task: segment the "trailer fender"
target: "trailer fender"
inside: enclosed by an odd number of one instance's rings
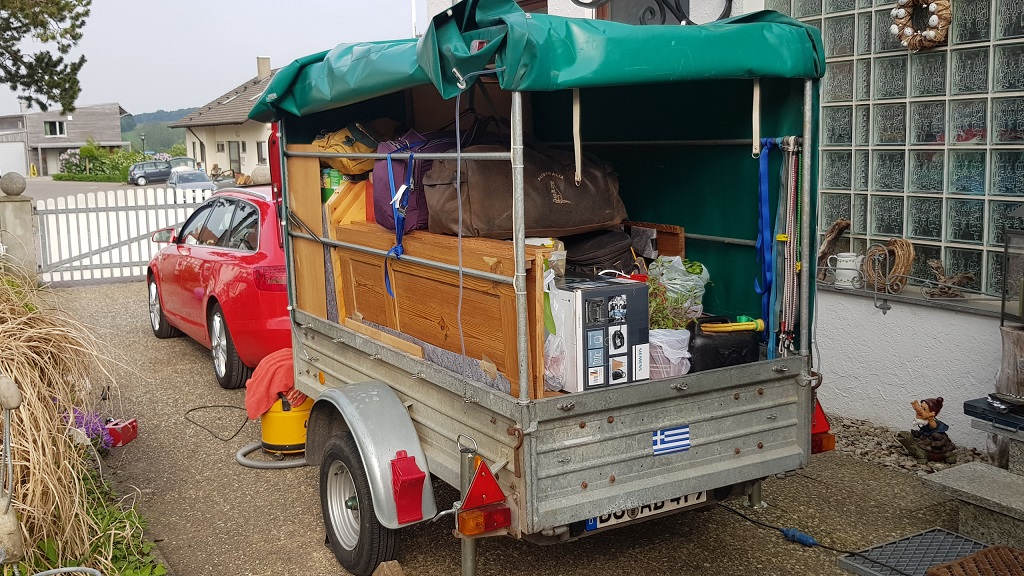
[[[370,485],[375,513],[380,524],[391,530],[433,518],[437,512],[427,461],[411,419],[405,406],[391,388],[379,381],[370,381],[337,388],[329,388],[320,394],[311,410],[307,425],[306,460],[312,464],[319,465],[328,439],[335,434],[346,431],[351,432],[359,451]],[[410,456],[415,458],[415,462],[426,475],[423,485],[421,507],[423,519],[399,524],[397,507],[392,489],[392,462],[398,452],[403,450]]]

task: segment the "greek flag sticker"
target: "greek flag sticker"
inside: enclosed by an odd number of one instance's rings
[[[664,455],[689,450],[691,445],[690,438],[690,430],[688,424],[676,427],[658,430],[652,433],[652,442],[653,452],[655,456]]]

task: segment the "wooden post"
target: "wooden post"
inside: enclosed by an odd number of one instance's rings
[[[995,381],[996,392],[1024,396],[1024,329],[1004,326],[1000,328],[1002,346],[1001,365]],[[990,440],[995,447],[989,451],[994,464],[1004,469],[1008,467],[1009,440],[1001,435],[989,434]]]

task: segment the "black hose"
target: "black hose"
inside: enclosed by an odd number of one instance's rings
[[[237,451],[235,457],[237,462],[242,465],[247,467],[259,469],[283,469],[299,467],[308,465],[305,458],[292,459],[279,461],[272,461],[254,460],[247,457],[247,455],[262,446],[261,441],[255,441],[244,446]]]

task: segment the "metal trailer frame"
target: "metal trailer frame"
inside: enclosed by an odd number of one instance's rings
[[[383,252],[290,230],[287,217],[282,219],[288,268],[288,288],[295,355],[296,387],[314,398],[331,386],[348,386],[370,381],[386,382],[407,409],[394,417],[412,422],[416,437],[405,439],[426,454],[422,466],[456,488],[460,486],[461,456],[454,440],[468,431],[478,440],[480,454],[492,467],[513,511],[511,536],[546,542],[562,541],[588,534],[578,530],[581,519],[714,488],[715,499],[743,492],[757,494],[761,478],[805,466],[810,452],[810,427],[813,405],[810,357],[810,274],[802,274],[800,284],[800,353],[796,356],[730,367],[659,381],[645,381],[559,397],[534,400],[529,399],[525,264],[522,92],[512,92],[512,145],[510,153],[420,153],[418,158],[510,160],[513,170],[513,237],[516,273],[512,277],[463,269],[462,274],[515,286],[519,356],[519,395],[517,399],[295,307],[293,244],[294,237],[384,256]],[[648,471],[635,462],[650,455],[650,440],[642,447],[637,440],[659,423],[677,421],[680,413],[692,418],[689,423],[703,426],[706,440],[693,454],[706,450],[701,458]],[[306,458],[316,464],[328,435],[347,428],[344,414],[333,413],[319,400],[311,411]],[[811,157],[802,162],[802,270],[811,270]],[[812,150],[815,80],[804,79],[802,150]],[[386,159],[387,155],[289,152],[282,133],[281,157],[356,158]],[[365,466],[386,465],[378,456],[388,450],[362,449]],[[459,268],[425,259],[402,256],[410,261],[450,272]],[[390,485],[375,486],[373,498],[390,496]],[[746,245],[745,240],[705,236],[707,240]],[[287,187],[287,162],[282,162],[282,182]],[[288,194],[282,193],[282,209],[288,214]],[[464,560],[475,561],[475,553],[464,550]],[[408,153],[394,153],[391,158],[409,158]],[[359,440],[370,445],[376,440],[367,436]],[[393,519],[379,518],[384,525],[394,525]],[[732,139],[705,143],[736,144]]]

